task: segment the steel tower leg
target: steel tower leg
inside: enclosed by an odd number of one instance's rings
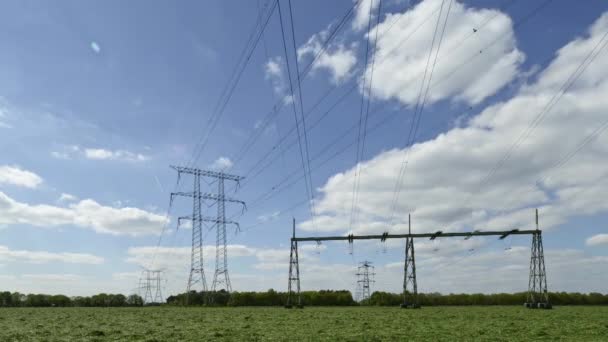
[[[415,262],[414,239],[410,237],[406,239],[404,267],[403,294],[403,304],[401,304],[401,308],[420,308],[417,289],[416,270]],[[408,226],[409,232],[411,235],[411,216],[408,214]]]
[[[289,270],[288,287],[288,292],[287,301],[285,307],[288,308],[292,308],[294,304],[299,308],[303,308],[300,291],[299,263],[298,258],[298,242],[292,239],[291,241],[290,258]],[[295,238],[295,219],[293,219],[293,234],[293,238]]]
[[[217,213],[216,242],[216,250],[215,271],[212,286],[212,291],[214,292],[224,285],[226,292],[232,292],[231,284],[228,272],[227,240],[226,237],[226,228],[224,192],[224,177],[218,177],[218,190]]]
[[[544,252],[542,240],[542,233],[539,229],[538,224],[538,208],[536,211],[536,225],[537,229],[532,238],[530,269],[528,292],[526,302],[524,305],[529,308],[551,309],[552,306],[549,300],[547,285],[546,272],[544,258]]]
[[[200,174],[194,174],[194,190],[192,196],[193,200],[192,232],[191,268],[187,288],[186,304],[189,304],[190,300],[190,292],[193,291],[196,284],[200,283],[202,288],[203,293],[207,293],[207,285],[204,271],[202,225],[202,207],[201,209],[202,198],[200,188]]]

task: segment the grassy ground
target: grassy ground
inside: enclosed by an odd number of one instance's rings
[[[0,309],[0,341],[184,341],[229,340],[249,341],[254,340],[300,340],[395,341],[413,340],[420,341],[453,341],[457,340],[514,341],[530,340],[565,341],[608,341],[608,307],[558,307],[553,310],[532,310],[516,307],[427,307],[420,310],[404,310],[397,308],[366,307],[285,309],[281,308],[193,308],[147,307],[143,308],[10,308]]]

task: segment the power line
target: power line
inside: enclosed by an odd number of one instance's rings
[[[300,75],[297,49],[295,41],[295,32],[293,16],[292,9],[291,0],[288,0],[292,37],[292,42],[294,53],[294,58],[295,62],[297,79],[298,91],[299,98],[298,99],[302,121],[302,125],[304,136],[304,144],[306,156],[308,176],[308,180],[310,189],[311,211],[311,219],[314,225],[315,210],[314,197],[314,191],[312,183],[312,173],[310,167],[310,161],[309,146],[308,137],[305,119],[305,115],[303,103],[302,89]],[[291,99],[294,101],[296,99]],[[293,92],[292,95],[293,98]]]
[[[428,81],[426,81],[426,77],[435,43],[436,37],[439,27],[445,1],[443,0],[440,8],[436,23],[423,77],[414,112],[413,118],[408,135],[406,143],[406,148],[410,146],[415,139],[419,124],[424,102],[423,93],[425,98],[429,89],[433,71],[437,60],[437,56],[439,52],[445,29],[449,15],[449,9],[448,10],[442,31],[439,39],[439,43],[435,54],[435,58]],[[391,216],[389,222],[392,226],[400,191],[401,191],[402,181],[404,177],[409,156],[410,149],[408,149],[404,157],[395,185],[391,207]],[[426,91],[423,91],[425,85],[427,86]],[[452,1],[450,0],[450,8],[451,8]]]
[[[605,47],[608,41],[604,42],[608,34],[608,30],[573,72],[569,76],[559,89],[536,115],[526,128],[511,145],[507,151],[486,175],[482,180],[477,188],[477,191],[472,192],[465,203],[469,203],[473,196],[478,193],[480,188],[486,184],[504,165],[512,156],[515,150],[529,137],[544,118],[559,101],[563,95],[567,92],[578,79],[590,64],[594,61],[597,56]]]
[[[376,32],[374,42],[375,45],[370,69],[371,71],[369,83],[369,89],[365,95],[365,91],[370,41],[371,37],[368,37],[366,42],[365,63],[364,61],[365,66],[362,79],[362,85],[363,93],[361,99],[359,122],[359,131],[357,137],[357,145],[355,171],[355,180],[353,183],[353,191],[351,203],[350,225],[349,230],[352,234],[352,227],[356,222],[359,183],[360,179],[359,175],[360,169],[360,163],[365,147],[365,142],[371,95],[373,80],[373,74],[377,43],[380,17],[382,2],[378,0],[378,4],[376,28]],[[373,3],[370,3],[370,6],[367,31],[369,36],[371,32],[371,28],[373,8]],[[361,142],[360,141],[363,134],[362,142],[363,146],[360,146]],[[365,119],[363,120],[364,113],[365,111]],[[362,130],[362,120],[363,122],[363,133]]]
[[[298,119],[297,109],[295,104],[293,84],[291,74],[291,70],[289,60],[289,56],[287,50],[287,45],[286,41],[281,8],[280,2],[278,6],[282,38],[285,58],[286,60],[287,71],[290,89],[292,107],[295,120],[300,154],[302,166],[304,172],[305,178],[305,184],[306,192],[308,200],[312,202],[311,197],[310,189],[307,177],[308,174],[305,160],[305,156],[303,146],[301,139],[300,129]],[[310,208],[311,212],[311,216],[313,216],[313,211],[311,206]]]

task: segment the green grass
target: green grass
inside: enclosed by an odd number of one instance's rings
[[[143,308],[8,308],[0,309],[0,341],[185,341],[230,340],[250,341],[261,340],[300,340],[395,341],[413,340],[420,341],[450,341],[461,340],[490,341],[555,340],[570,341],[608,341],[608,307],[558,307],[553,310],[531,310],[519,307],[427,307],[420,310],[404,310],[397,308],[367,307],[321,308],[308,307],[301,310],[277,308],[199,308],[147,307]]]

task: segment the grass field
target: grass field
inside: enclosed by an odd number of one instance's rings
[[[608,307],[558,307],[553,310],[533,310],[517,307],[427,307],[420,310],[403,310],[398,308],[364,307],[286,309],[280,308],[198,308],[146,307],[142,308],[10,308],[0,309],[0,341],[133,341],[282,340],[293,339],[297,340],[398,341],[411,340],[430,341],[481,340],[490,341],[555,340],[572,341],[608,341]]]

